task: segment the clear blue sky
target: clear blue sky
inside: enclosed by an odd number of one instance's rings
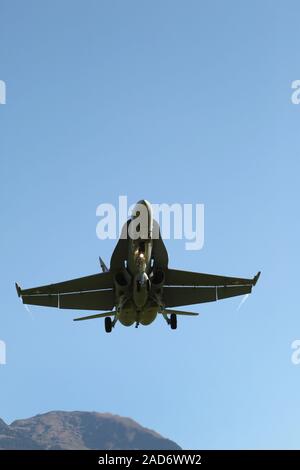
[[[0,78],[7,83],[7,104],[0,107],[1,287],[0,338],[7,343],[7,366],[0,366],[0,415],[6,422],[55,409],[107,411],[128,416],[178,442],[183,448],[300,448],[299,407],[300,368],[291,363],[291,341],[300,337],[299,278],[299,141],[300,107],[291,103],[291,82],[300,78],[299,45],[299,2],[293,1],[95,1],[30,1],[0,0]],[[116,203],[120,194],[127,194],[131,204],[144,197],[153,202],[205,203],[205,246],[200,252],[185,251],[182,241],[167,241],[172,267],[226,275],[251,276],[262,269],[261,280],[241,310],[237,310],[240,298],[196,307],[200,317],[180,319],[177,332],[169,330],[161,318],[148,328],[127,329],[118,325],[112,335],[105,335],[102,320],[79,323],[71,322],[78,312],[33,308],[29,314],[16,296],[14,281],[28,287],[98,272],[98,254],[108,262],[115,242],[96,239],[96,206],[102,202]]]

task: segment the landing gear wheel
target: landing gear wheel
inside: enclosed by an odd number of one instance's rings
[[[177,318],[176,314],[174,314],[172,313],[170,317],[170,323],[171,329],[175,330],[176,328],[177,330]]]
[[[110,317],[105,317],[105,330],[108,334],[109,333],[112,331],[112,321]]]

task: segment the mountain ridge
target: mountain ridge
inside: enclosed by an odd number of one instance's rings
[[[87,450],[91,449],[104,450],[181,450],[180,446],[170,439],[165,438],[155,431],[144,427],[132,419],[109,413],[74,411],[65,411],[55,410],[28,418],[15,420],[10,424],[6,424],[0,417],[0,449],[21,449],[74,450]]]

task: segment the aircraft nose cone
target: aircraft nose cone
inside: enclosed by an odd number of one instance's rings
[[[132,214],[134,216],[138,215],[137,212],[141,212],[145,207],[149,215],[152,215],[152,208],[150,202],[144,199],[139,201],[138,201],[134,207]]]
[[[146,207],[148,211],[151,211],[151,206],[150,202],[145,199],[138,201],[136,205],[139,206],[139,205],[144,206]]]
[[[133,229],[139,232],[138,238],[146,239],[148,240],[152,238],[153,223],[153,219],[152,206],[148,201],[144,200],[140,200],[134,207],[132,213],[131,219],[132,221],[131,225]],[[135,240],[135,232],[133,237]]]
[[[139,201],[138,200],[137,204],[141,204],[147,206],[151,205],[150,204],[146,199],[143,199]]]

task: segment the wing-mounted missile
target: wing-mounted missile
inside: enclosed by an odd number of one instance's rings
[[[260,271],[254,276],[253,281],[253,286],[255,286],[261,274],[261,271]]]
[[[16,282],[15,285],[18,297],[21,297],[21,288],[20,287]]]

